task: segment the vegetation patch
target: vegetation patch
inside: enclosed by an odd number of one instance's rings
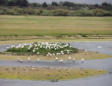
[[[87,38],[95,35],[96,37],[94,38],[93,36],[93,39],[98,39],[102,38],[102,37],[107,35],[107,36],[111,37],[110,39],[112,39],[112,22],[112,17],[62,17],[44,16],[14,16],[4,15],[0,15],[0,36],[5,37],[1,39],[3,40],[7,39],[11,40],[15,38],[13,38],[14,36],[17,40],[20,39],[35,39],[31,36],[41,36],[40,40],[43,36],[44,39],[46,37],[44,36],[57,37],[57,39],[64,38],[65,36],[72,37],[77,37],[72,39],[76,40],[74,39],[79,39],[79,35],[81,39],[82,38]],[[28,38],[25,36],[29,36]],[[9,36],[9,38],[6,37]],[[19,37],[22,36],[24,37]],[[37,39],[39,38],[34,38]],[[10,37],[11,35],[11,39]],[[99,37],[100,35],[101,37]],[[52,39],[54,39],[53,37]]]
[[[14,79],[29,80],[48,80],[52,81],[65,80],[71,79],[82,78],[86,77],[91,76],[99,75],[107,73],[108,72],[103,70],[87,69],[74,69],[60,68],[61,69],[57,68],[51,68],[47,67],[49,68],[45,68],[29,67],[0,67],[0,78],[10,79]]]
[[[62,55],[66,54],[77,53],[78,51],[78,49],[72,47],[72,45],[71,47],[69,43],[60,43],[62,42],[52,43],[44,42],[38,43],[34,42],[36,43],[29,43],[31,44],[25,43],[26,44],[13,45],[7,49],[7,52],[12,52],[21,54],[25,54],[25,53],[29,54],[44,55],[49,56]]]
[[[99,4],[79,4],[67,1],[61,1],[60,3],[56,2],[52,1],[54,2],[48,4],[48,3],[45,2],[41,3],[32,3],[28,1],[30,0],[0,0],[0,14],[5,15],[3,14],[14,15],[34,15],[49,16],[112,16],[112,11],[111,13],[112,5],[112,4],[104,2],[105,3]]]

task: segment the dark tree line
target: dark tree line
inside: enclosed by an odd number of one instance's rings
[[[30,3],[26,0],[0,0],[0,14],[4,14],[17,15],[35,15],[50,16],[112,16],[112,4],[107,3],[105,2],[100,5],[98,4],[93,5],[83,4],[78,4],[71,2],[67,1],[63,2],[53,2],[49,4],[45,2],[41,3]]]
[[[43,4],[37,3],[29,3],[28,0],[0,0],[0,5],[5,6],[22,6],[27,7],[28,6],[41,7],[47,7],[56,6],[54,7],[59,6],[60,7],[61,6],[70,8],[71,7],[75,8],[74,7],[88,6],[89,8],[89,6],[92,7],[92,6],[95,7],[111,7],[112,5],[108,3],[104,2],[104,3],[101,4],[103,5],[97,5],[99,4],[93,5],[82,4],[78,4],[71,2],[67,1],[63,2],[56,3],[58,2],[52,2],[51,4],[47,4],[46,2],[41,3]]]
[[[25,7],[28,6],[28,1],[26,0],[0,0],[0,5],[5,6],[21,6]]]

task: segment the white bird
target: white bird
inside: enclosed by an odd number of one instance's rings
[[[61,63],[63,63],[64,60],[62,59],[58,61]]]
[[[83,57],[81,60],[81,63],[84,63],[85,61],[85,59]]]
[[[19,58],[17,58],[17,62],[23,63],[23,60]]]
[[[97,48],[102,48],[102,46],[97,46]]]
[[[32,71],[33,70],[37,68],[35,66],[31,66]]]
[[[58,60],[58,57],[56,57],[56,60]]]
[[[57,56],[55,59],[56,63],[57,62],[59,58]]]
[[[37,68],[32,68],[32,70],[36,69]]]
[[[70,60],[73,58],[70,56],[67,58]]]

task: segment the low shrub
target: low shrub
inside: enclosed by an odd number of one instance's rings
[[[45,55],[50,56],[61,55],[74,53],[78,52],[78,49],[71,47],[69,43],[58,43],[60,42],[54,43],[42,42],[40,43],[36,43],[28,44],[24,44],[14,45],[8,48],[7,51],[8,52],[23,53],[23,54],[26,53],[30,54]]]
[[[109,10],[100,9],[98,8],[94,9],[90,9],[86,7],[87,8],[83,8],[76,10],[70,10],[63,8],[49,9],[44,9],[46,8],[42,9],[43,8],[39,9],[41,8],[37,8],[23,7],[0,7],[0,13],[1,15],[5,14],[10,15],[33,15],[48,16],[112,16],[112,12]]]

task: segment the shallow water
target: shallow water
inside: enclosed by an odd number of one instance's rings
[[[100,76],[85,78],[73,80],[61,81],[53,83],[54,82],[46,81],[39,81],[23,80],[12,80],[4,79],[0,79],[0,86],[112,86],[112,73],[108,73],[108,74]],[[41,67],[39,66],[57,67],[74,67],[72,68],[77,67],[85,68],[100,69],[104,69],[109,71],[112,72],[112,58],[109,59],[95,60],[91,60],[84,62],[86,63],[80,64],[68,64],[70,63],[64,64],[56,64],[52,63],[52,61],[48,62],[50,61],[45,61],[45,62],[43,61],[39,63],[32,62],[28,63],[29,62],[19,63],[15,61],[0,61],[0,66],[37,66]],[[98,52],[107,54],[112,55],[112,42],[74,42],[70,43],[72,46],[80,49],[84,49],[86,50]],[[2,52],[6,50],[6,47],[10,46],[8,45],[0,45],[0,52]]]
[[[73,47],[81,49],[85,49],[86,50],[98,52],[106,54],[112,55],[112,42],[74,42],[70,43]]]

